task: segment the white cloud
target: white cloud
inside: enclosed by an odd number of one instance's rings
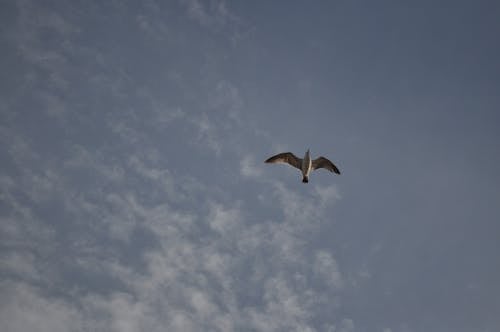
[[[343,283],[340,271],[334,258],[329,252],[325,251],[318,251],[315,256],[314,266],[313,267],[315,273],[323,278],[327,283],[327,284],[335,289],[340,289]]]
[[[106,158],[104,154],[98,149],[90,150],[81,145],[74,145],[70,147],[71,155],[64,161],[63,166],[68,169],[77,169],[86,170],[90,169],[94,172],[98,172],[99,177],[103,177],[108,181],[120,182],[124,179],[125,171],[119,163],[111,164],[105,160]]]
[[[314,187],[314,191],[322,206],[326,206],[329,204],[334,204],[337,200],[341,199],[341,196],[337,187],[337,186],[333,185],[327,186],[321,186],[317,185]]]
[[[295,291],[290,288],[287,281],[282,277],[280,278],[271,278],[266,282],[265,287],[264,300],[266,304],[266,311],[280,320],[281,323],[285,322],[294,326],[293,321],[297,322],[308,318],[309,314],[306,301]]]
[[[0,176],[1,196],[6,205],[0,229],[7,251],[1,255],[0,270],[12,279],[1,287],[0,321],[8,322],[7,331],[164,331],[232,331],[242,329],[261,331],[315,331],[314,320],[318,306],[325,305],[324,296],[338,294],[343,279],[333,254],[326,250],[318,251],[313,239],[325,217],[325,212],[339,196],[335,187],[309,187],[313,191],[300,191],[275,181],[257,181],[262,186],[244,194],[231,182],[213,185],[200,174],[189,174],[180,168],[169,168],[173,153],[192,153],[201,144],[251,182],[263,174],[252,154],[242,157],[242,147],[228,138],[239,137],[246,141],[256,138],[242,121],[244,101],[236,85],[219,77],[207,77],[211,87],[205,97],[189,105],[171,106],[149,88],[136,86],[130,72],[109,61],[109,55],[87,48],[85,57],[90,57],[93,70],[73,68],[67,57],[73,35],[78,31],[58,14],[41,13],[42,26],[55,30],[67,46],[51,51],[37,40],[38,22],[21,29],[20,48],[30,63],[51,72],[53,83],[42,97],[55,114],[75,119],[62,133],[61,154],[52,155],[36,149],[29,132],[17,134],[15,129],[3,127],[0,133],[9,142],[8,155],[22,179],[7,175]],[[88,84],[105,95],[116,108],[106,109],[98,116],[71,109],[54,91],[71,90],[66,70],[71,68],[89,80]],[[236,20],[223,2],[186,1],[191,18],[203,25],[216,26]],[[157,36],[168,34],[168,26],[158,25],[159,20],[145,15],[136,17],[137,27],[143,32]],[[22,23],[36,17],[36,9],[25,3]],[[174,139],[181,149],[174,151],[164,147],[164,139]],[[247,201],[247,195],[261,196],[263,200]],[[127,105],[137,97],[143,104]],[[263,134],[265,142],[272,142],[271,137]],[[185,129],[172,134],[169,129]],[[92,133],[85,131],[91,125]]]
[[[189,313],[181,311],[173,311],[171,315],[170,323],[168,327],[173,331],[185,331],[190,332],[199,331],[201,328],[201,326],[197,325],[190,317]]]
[[[100,298],[87,299],[87,304],[91,304],[94,310],[98,309],[99,310],[110,315],[110,327],[111,331],[122,332],[127,332],[142,331],[146,329],[154,330],[158,330],[155,326],[155,320],[149,311],[150,309],[146,304],[136,301],[133,296],[125,293],[114,293],[108,298],[98,297]]]
[[[23,252],[20,251],[16,252],[12,252],[2,253],[0,256],[0,270],[7,271],[15,275],[20,278],[24,279],[28,279],[35,280],[40,278],[39,273],[35,266],[35,257],[32,253],[28,252]]]
[[[23,73],[25,78],[24,87],[30,94],[34,93],[38,95],[47,113],[60,119],[66,111],[67,107],[64,101],[58,96],[57,92],[67,93],[70,86],[70,81],[67,76],[68,69],[71,65],[69,54],[79,48],[72,40],[80,30],[59,13],[44,7],[33,1],[16,1],[19,14],[16,25],[10,27],[10,36],[15,42],[18,52],[23,59],[32,66],[24,69]],[[51,42],[57,39],[58,43],[51,43],[44,39],[42,32],[52,36]]]
[[[197,0],[184,0],[183,3],[187,5],[187,7],[188,13],[190,17],[196,20],[202,25],[209,25],[211,20],[211,19],[206,11],[204,4]]]
[[[194,0],[180,0],[187,8],[187,12],[190,18],[198,22],[201,26],[213,29],[219,29],[228,23],[233,21],[237,21],[238,19],[227,7],[225,1],[221,0],[204,1]]]
[[[143,15],[138,15],[136,18],[136,22],[141,30],[146,34],[154,38],[159,41],[163,42],[170,36],[170,32],[165,23],[160,20],[150,20],[147,16]],[[158,13],[161,10],[154,4],[154,7],[150,9]]]
[[[217,130],[214,124],[210,121],[208,116],[205,113],[200,116],[198,116],[191,118],[191,122],[195,125],[197,132],[197,136],[194,142],[197,144],[202,144],[206,146],[212,150],[218,155],[220,155],[222,150],[222,143],[217,136]]]
[[[313,209],[315,198],[292,192],[284,186],[271,183],[267,186],[281,203],[282,217],[276,220],[247,221],[248,209],[253,209],[242,202],[237,204],[222,203],[216,196],[199,208],[186,210],[177,206],[174,200],[156,204],[152,206],[140,199],[136,190],[103,193],[98,204],[88,196],[79,194],[69,210],[76,216],[90,216],[109,228],[99,228],[108,236],[130,243],[131,232],[138,226],[149,230],[159,244],[142,251],[144,269],[104,254],[91,242],[81,242],[77,247],[81,256],[75,259],[75,263],[89,273],[102,273],[121,282],[128,292],[112,290],[110,295],[91,292],[86,298],[71,304],[66,315],[77,315],[79,320],[96,327],[96,330],[131,331],[148,329],[154,331],[166,326],[196,331],[209,329],[230,331],[244,325],[259,331],[287,330],[294,331],[315,331],[310,321],[324,294],[337,292],[341,284],[341,274],[331,253],[323,251],[314,254],[304,250],[308,240],[303,231],[312,230],[319,221],[311,220],[311,215],[318,219],[322,217],[322,206],[317,204],[317,210]],[[131,155],[129,165],[136,175],[190,200],[196,195],[210,193],[203,184],[186,184],[184,179],[171,177],[168,171],[155,168],[152,163]],[[2,268],[12,271],[36,273],[35,262],[27,257],[12,256]],[[107,160],[79,151],[80,159],[75,159],[74,165],[86,165],[90,169],[98,170],[107,167]],[[299,271],[315,271],[315,276],[327,289],[316,289],[310,276]],[[242,302],[241,293],[255,293],[254,304]],[[86,259],[84,252],[96,255],[97,259]],[[106,172],[95,172],[97,178],[105,178]],[[60,192],[69,190],[63,182]],[[78,309],[82,305],[86,308],[83,312]],[[240,269],[250,271],[243,275]],[[127,176],[121,179],[127,183]],[[8,302],[9,307],[16,305]]]
[[[286,187],[284,184],[277,182],[273,183],[274,190],[273,194],[275,199],[277,199],[281,205],[283,212],[288,223],[295,224],[298,228],[303,225],[312,224],[316,225],[319,220],[319,216],[323,212],[321,208],[321,204],[315,200],[300,194],[296,191]]]
[[[52,298],[40,293],[34,288],[22,283],[14,284],[8,282],[4,282],[0,284],[0,294],[2,294],[2,299],[0,305],[0,322],[2,322],[2,331],[9,332],[22,332],[26,331],[55,332],[84,331],[83,317],[77,309],[69,303],[60,299]]]
[[[240,172],[243,176],[253,178],[257,178],[261,176],[262,174],[262,168],[258,167],[255,161],[255,158],[251,155],[244,155],[240,162]]]
[[[211,212],[209,218],[209,223],[211,228],[222,235],[226,234],[237,227],[240,221],[240,217],[238,209],[226,209],[220,204],[213,203],[211,206]]]

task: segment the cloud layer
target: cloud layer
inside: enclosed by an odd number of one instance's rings
[[[498,267],[498,149],[498,84],[497,9],[485,2],[458,2],[449,8],[423,2],[419,8],[357,2],[332,2],[315,5],[189,0],[169,1],[76,2],[23,0],[0,3],[0,142],[0,325],[3,331],[387,331],[497,331],[499,326]],[[330,157],[343,171],[342,177],[315,171],[308,185],[301,184],[299,172],[289,166],[262,163],[271,154],[288,151],[300,154],[307,150]]]
[[[329,222],[326,211],[337,200],[336,187],[315,187],[314,194],[296,193],[279,181],[260,179],[263,171],[251,147],[240,146],[239,142],[260,138],[243,124],[241,112],[244,102],[236,86],[209,68],[201,87],[170,66],[163,78],[182,88],[183,97],[177,99],[171,90],[163,97],[140,72],[128,67],[136,60],[133,54],[123,58],[119,53],[127,46],[119,41],[107,40],[115,46],[99,46],[100,39],[86,42],[91,33],[91,22],[80,23],[86,11],[101,23],[129,18],[126,8],[116,5],[114,15],[104,8],[90,7],[80,13],[74,8],[48,9],[30,1],[18,3],[18,17],[2,38],[11,38],[10,51],[21,53],[20,68],[14,69],[25,81],[6,102],[4,115],[9,119],[0,129],[8,148],[1,156],[6,165],[2,177],[2,207],[0,272],[2,276],[0,318],[5,331],[259,331],[315,331],[335,324],[338,318],[317,315],[317,308],[334,311],[343,282],[341,272],[332,252],[312,243],[321,223]],[[155,11],[164,9],[149,1],[133,21],[138,22],[128,34],[154,38],[148,43],[166,42],[166,48],[184,47],[169,24],[155,18]],[[240,24],[223,2],[211,2],[207,8],[202,2],[190,1],[180,4],[187,19],[219,33],[229,25]],[[39,119],[34,130],[24,125],[28,118]],[[248,193],[240,190],[248,185],[256,197],[248,200]],[[31,91],[32,97],[24,101],[20,95]],[[21,112],[22,102],[27,102],[25,114]],[[204,94],[205,84],[214,86]]]

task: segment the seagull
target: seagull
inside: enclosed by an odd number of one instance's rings
[[[325,157],[321,156],[311,161],[310,155],[309,148],[305,154],[303,159],[299,158],[292,153],[288,152],[278,154],[269,158],[264,162],[269,163],[287,163],[292,166],[300,170],[301,170],[303,176],[302,183],[308,183],[309,174],[313,170],[324,168],[328,170],[337,174],[341,174],[340,173],[339,169],[329,160]]]

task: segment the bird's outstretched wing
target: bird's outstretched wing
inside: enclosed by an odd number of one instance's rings
[[[321,156],[316,159],[312,161],[312,167],[314,170],[320,168],[324,168],[328,170],[337,174],[341,174],[339,170],[331,161],[324,157]]]
[[[296,168],[301,169],[302,159],[298,158],[294,154],[290,152],[285,152],[287,153],[281,153],[276,155],[269,158],[264,162],[269,163],[278,163],[282,162],[283,163],[287,163]]]

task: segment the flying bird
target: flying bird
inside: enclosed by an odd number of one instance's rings
[[[341,174],[340,173],[339,169],[329,160],[325,157],[321,156],[313,160],[310,157],[310,153],[308,148],[303,159],[299,158],[290,152],[281,153],[276,155],[269,158],[264,162],[269,163],[287,163],[292,166],[298,169],[302,172],[303,177],[302,182],[304,183],[308,183],[309,175],[312,170],[315,170],[320,168],[324,168],[328,170],[337,174]]]

